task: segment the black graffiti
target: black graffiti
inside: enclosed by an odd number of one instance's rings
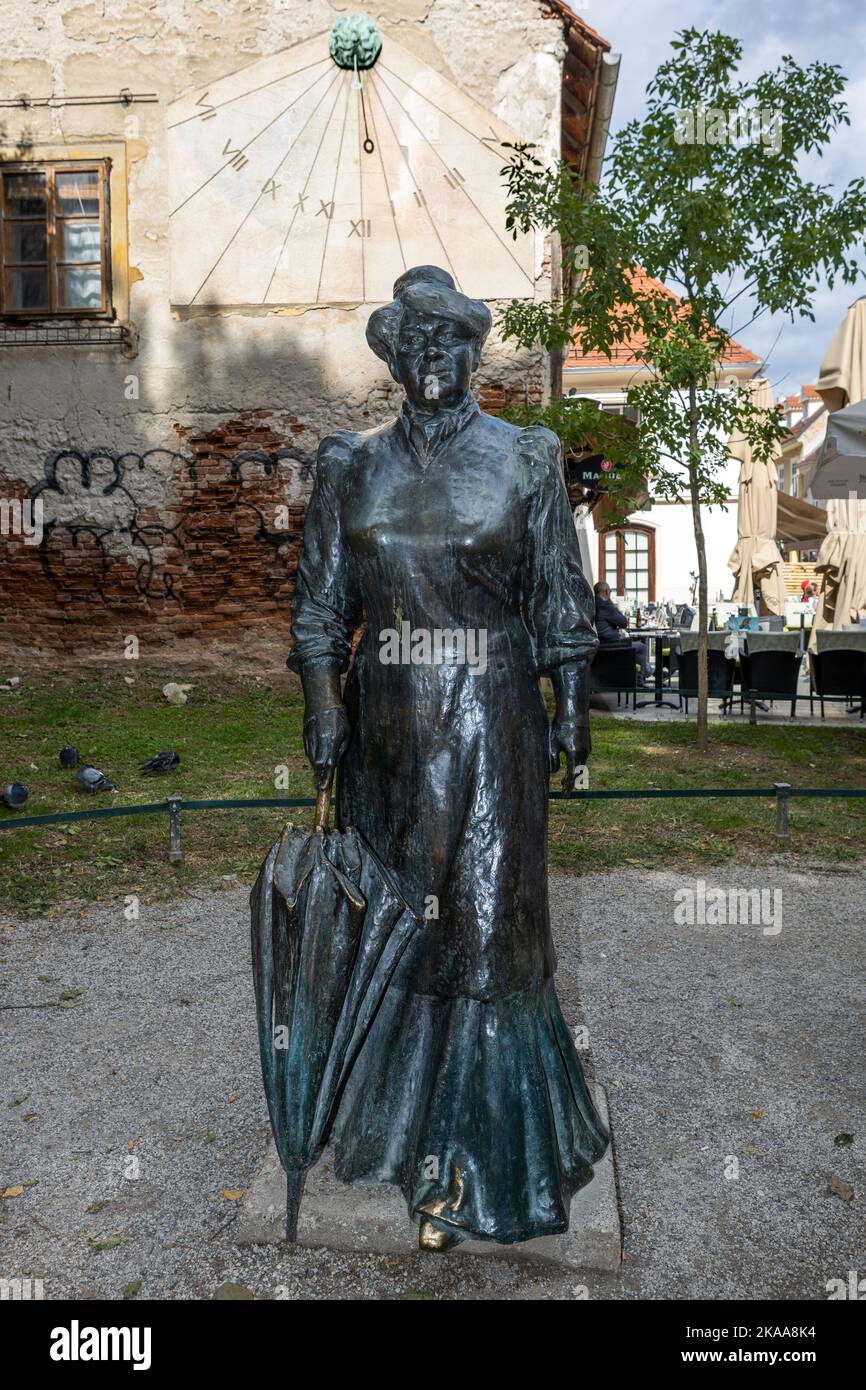
[[[169,548],[180,552],[186,561],[187,535],[191,515],[188,510],[174,523],[145,520],[141,515],[143,508],[128,485],[131,474],[166,465],[170,479],[179,473],[195,486],[201,485],[202,465],[217,460],[225,465],[226,476],[239,485],[244,481],[246,468],[259,468],[267,478],[277,474],[281,464],[292,463],[294,479],[310,483],[313,475],[313,458],[298,447],[283,447],[270,451],[247,449],[228,454],[212,448],[201,454],[157,448],[142,453],[98,448],[84,450],[69,446],[54,451],[45,461],[42,479],[27,490],[30,500],[41,498],[46,506],[52,493],[61,498],[88,492],[126,504],[127,517],[113,516],[109,525],[94,522],[46,520],[38,550],[43,571],[56,587],[65,588],[69,577],[54,564],[55,542],[63,531],[75,550],[87,543],[98,552],[98,572],[93,576],[89,597],[99,597],[106,604],[110,601],[101,586],[108,574],[112,542],[121,537],[130,551],[144,552],[134,571],[134,587],[141,600],[179,600],[173,569],[160,567],[159,552]],[[275,555],[289,541],[300,539],[299,533],[275,526],[258,506],[239,492],[232,499],[232,512],[249,511],[256,519],[255,539]],[[231,567],[226,565],[221,598],[231,593],[234,577]],[[65,483],[59,472],[64,464],[71,465],[75,480],[73,487]],[[181,504],[175,502],[172,511],[183,511]]]

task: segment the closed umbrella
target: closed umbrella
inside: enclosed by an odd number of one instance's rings
[[[816,572],[823,575],[823,584],[813,630],[836,628],[858,623],[861,617],[866,617],[866,500],[855,498],[848,500],[829,498],[827,504],[828,530],[818,554]]]
[[[728,563],[735,576],[733,599],[742,604],[752,603],[755,588],[759,587],[764,605],[771,614],[782,614],[785,608],[786,592],[782,572],[782,556],[775,538],[777,529],[777,484],[774,466],[754,457],[747,441],[740,432],[731,435],[728,448],[730,456],[740,461],[737,522],[738,539]],[[772,392],[768,381],[762,378],[748,384],[757,406],[768,409],[773,405]]]
[[[287,1180],[286,1239],[296,1240],[299,1205],[306,1171],[314,1163],[326,1141],[341,1088],[401,956],[423,919],[414,913],[370,846],[355,829],[341,833],[327,830],[330,790],[317,797],[316,831],[287,827],[264,861],[250,899],[253,967],[262,1073],[276,1146]]]
[[[830,411],[825,442],[807,485],[814,496],[827,499],[828,529],[819,552],[816,569],[824,579],[812,640],[819,629],[838,628],[857,622],[866,612],[866,398],[866,296],[852,303],[834,335],[821,366],[816,388]]]
[[[851,403],[859,402],[866,398],[866,297],[861,297],[851,305],[835,333],[822,363],[816,389],[826,404],[828,411],[834,412]]]

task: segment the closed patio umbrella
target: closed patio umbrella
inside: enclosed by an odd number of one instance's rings
[[[754,457],[747,441],[740,432],[734,432],[729,443],[729,455],[740,461],[737,522],[738,539],[728,563],[735,577],[732,599],[744,605],[753,602],[754,588],[759,587],[764,605],[769,612],[776,615],[784,613],[786,594],[782,573],[782,556],[775,538],[777,529],[777,485],[774,467]],[[773,404],[772,392],[768,380],[760,378],[749,383],[756,405],[769,409]]]
[[[823,585],[814,625],[814,633],[820,629],[837,628],[856,623],[866,615],[866,500],[855,498],[848,500],[830,498],[827,503],[828,531],[819,551],[815,572],[823,575]]]
[[[866,396],[866,297],[861,297],[851,305],[833,337],[822,363],[816,389],[830,411],[835,412],[849,404],[862,401]]]
[[[814,625],[812,643],[818,630],[844,627],[866,616],[866,398],[866,296],[852,303],[833,337],[822,364],[816,388],[830,411],[824,445],[807,484],[814,496],[827,499],[828,530],[819,552],[816,569],[825,578]]]

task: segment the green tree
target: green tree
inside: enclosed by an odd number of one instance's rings
[[[845,78],[838,66],[816,61],[803,68],[785,55],[777,68],[748,81],[737,77],[742,45],[726,34],[686,29],[671,42],[672,54],[647,86],[645,114],[614,136],[600,187],[582,186],[566,163],[544,164],[529,144],[514,144],[504,172],[509,188],[508,226],[516,231],[534,227],[559,234],[562,250],[562,292],[551,302],[512,302],[502,315],[505,336],[561,353],[577,335],[584,349],[609,353],[620,342],[638,342],[634,355],[651,375],[628,391],[628,404],[640,410],[640,446],[617,458],[622,494],[636,491],[644,477],[655,497],[690,502],[697,548],[699,616],[697,749],[707,749],[707,568],[701,506],[724,505],[728,439],[735,428],[745,436],[757,457],[768,460],[784,430],[775,411],[758,408],[750,392],[725,386],[720,362],[728,339],[766,313],[814,318],[810,306],[819,281],[853,283],[860,273],[854,253],[866,229],[866,194],[862,177],[836,192],[803,176],[803,156],[820,156],[841,124],[850,124],[844,99]],[[604,436],[604,422],[584,410],[580,422],[591,446]],[[634,272],[637,266],[675,292],[664,291]],[[548,422],[555,430],[563,406],[554,400]],[[732,326],[741,309],[745,322]]]

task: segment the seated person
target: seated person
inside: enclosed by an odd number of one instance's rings
[[[631,642],[634,648],[636,662],[641,666],[641,679],[645,684],[655,669],[647,663],[647,646],[644,641],[631,639],[627,631],[628,619],[612,602],[610,596],[610,587],[605,581],[599,581],[594,585],[595,599],[595,626],[601,643],[608,643],[624,639]]]

